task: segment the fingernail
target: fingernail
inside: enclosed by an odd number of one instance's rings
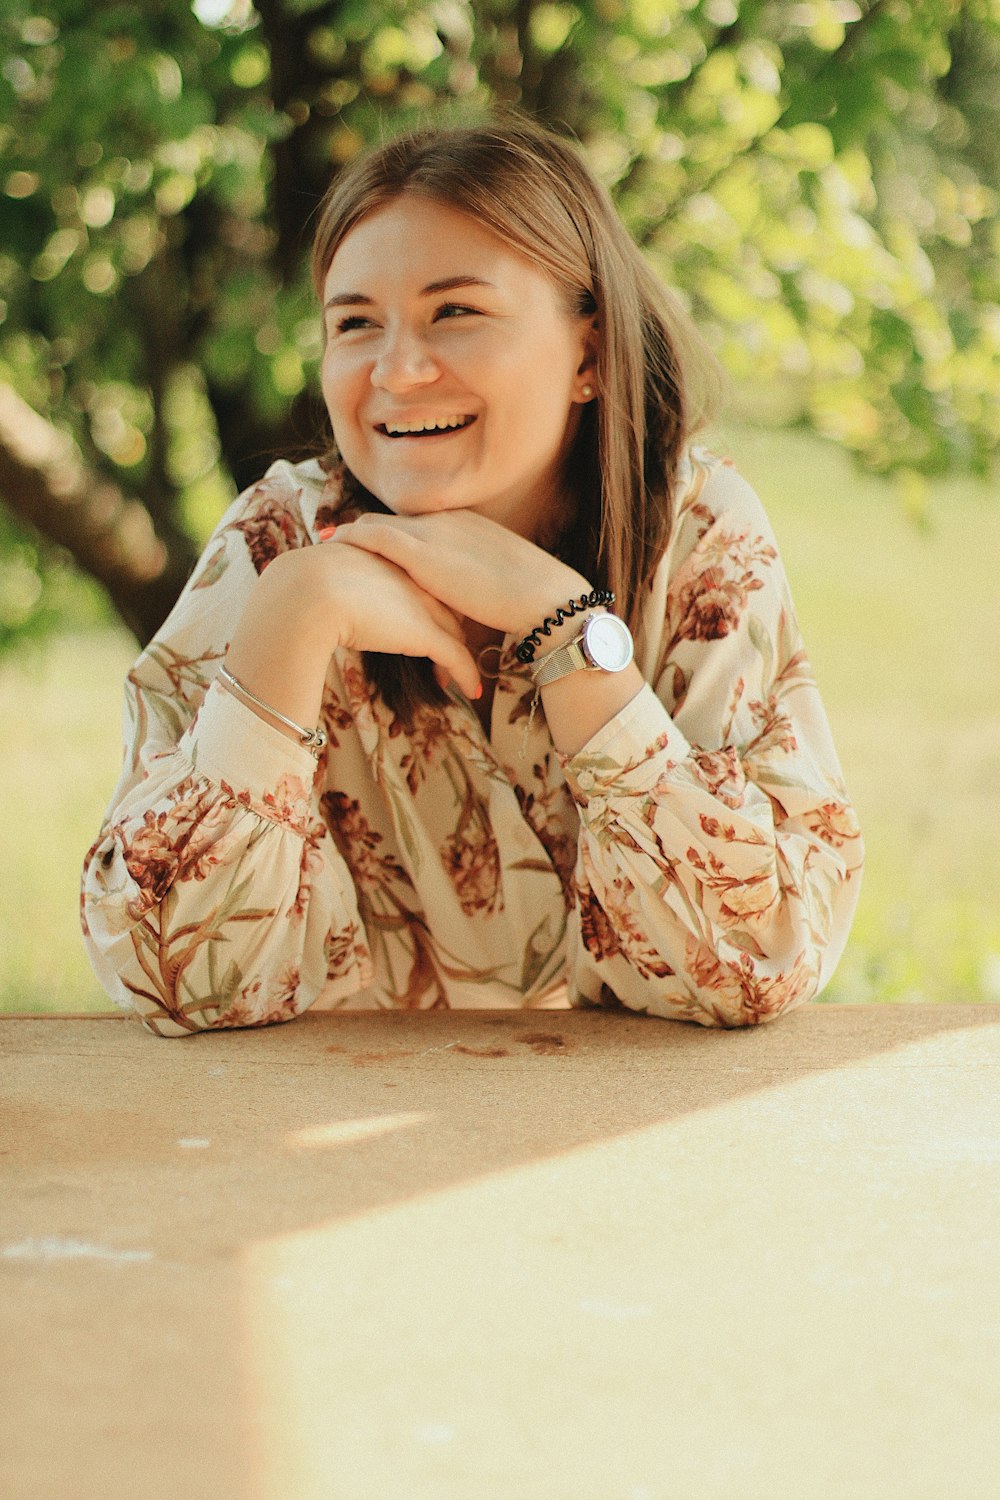
[[[317,531],[317,536],[320,541],[325,541],[330,539],[335,533],[337,529],[336,525],[328,525]]]
[[[482,698],[483,694],[483,686],[481,682],[476,688],[473,694],[473,699],[478,700]]]

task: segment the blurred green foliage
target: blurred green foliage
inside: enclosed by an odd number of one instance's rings
[[[15,522],[0,507],[0,659],[15,646],[24,647],[45,641],[53,630],[71,619],[77,626],[104,624],[108,618],[107,604],[74,567],[71,558],[62,550],[46,551],[43,544]]]
[[[98,0],[6,0],[0,27],[0,375],[55,426],[72,434],[91,468],[141,499],[174,556],[190,556],[233,488],[253,481],[276,452],[302,451],[322,428],[314,387],[320,334],[305,275],[310,215],[340,164],[404,124],[479,114],[494,101],[516,104],[579,139],[650,259],[684,298],[758,416],[811,427],[849,449],[872,471],[897,474],[906,502],[919,511],[925,478],[951,471],[988,474],[1000,441],[1000,229],[996,216],[1000,161],[1000,0],[596,0],[577,4],[511,0],[257,0],[163,0],[140,7]],[[43,628],[53,612],[52,552],[8,516],[0,532],[3,581],[16,574],[0,647]]]

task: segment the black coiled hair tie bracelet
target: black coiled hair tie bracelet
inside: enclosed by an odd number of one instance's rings
[[[535,652],[541,644],[541,636],[550,636],[553,628],[557,627],[570,618],[588,608],[596,606],[609,606],[615,602],[615,594],[609,590],[595,588],[588,594],[570,600],[566,606],[557,609],[555,617],[546,617],[543,622],[522,639],[516,648],[516,657],[523,664],[529,664],[534,660]]]

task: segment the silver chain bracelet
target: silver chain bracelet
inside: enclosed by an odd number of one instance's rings
[[[317,759],[328,742],[328,736],[325,730],[320,727],[309,729],[298,724],[258,697],[243,684],[224,665],[219,667],[219,675],[225,684],[295,732],[301,742]]]

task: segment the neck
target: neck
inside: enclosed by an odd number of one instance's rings
[[[553,483],[549,491],[541,496],[536,492],[528,499],[491,509],[490,518],[551,554],[556,553],[560,540],[572,526],[577,510],[576,497],[565,483]]]

